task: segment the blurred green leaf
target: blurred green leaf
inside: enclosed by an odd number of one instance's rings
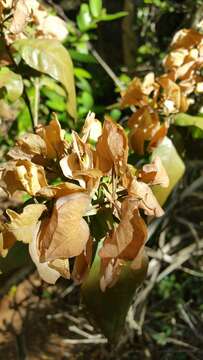
[[[120,118],[122,113],[121,112],[119,109],[113,109],[112,111],[111,109],[110,116],[116,121],[118,121]]]
[[[100,16],[102,9],[102,0],[89,0],[89,4],[90,10],[93,16],[93,17],[98,18]]]
[[[153,188],[153,192],[161,205],[163,205],[174,188],[183,175],[185,170],[185,166],[182,160],[176,150],[172,142],[169,138],[166,137],[162,143],[155,149],[152,155],[152,159],[156,157],[157,156],[159,156],[164,166],[169,177],[169,181],[170,181],[168,188],[164,188],[160,186],[154,186]]]
[[[183,113],[180,113],[175,116],[175,125],[182,126],[195,126],[203,130],[203,116],[194,116]]]
[[[63,97],[66,97],[66,93],[65,90],[52,79],[46,76],[44,76],[40,78],[40,87],[44,87],[43,86],[48,88],[52,91]]]
[[[0,88],[3,88],[3,86],[6,90],[8,95],[8,99],[11,101],[15,101],[16,100],[22,95],[23,91],[23,81],[21,75],[15,73],[8,68],[6,67],[2,67],[0,70]]]
[[[62,84],[65,88],[68,94],[68,98],[67,109],[71,116],[75,118],[76,116],[76,98],[74,82],[72,61],[68,52],[60,42],[54,39],[50,40],[46,39],[27,39],[25,40],[17,40],[14,44],[15,49],[19,52],[25,62],[31,67],[41,72],[49,75]]]
[[[81,96],[78,100],[78,103],[83,105],[86,109],[87,110],[91,110],[91,108],[92,108],[94,104],[94,100],[92,96],[89,92],[85,91],[83,91]]]
[[[89,63],[97,63],[96,59],[92,56],[93,55],[81,53],[75,50],[71,50],[69,51],[71,58],[72,56],[72,59],[80,62]]]
[[[128,12],[124,11],[118,12],[114,14],[107,14],[105,8],[100,17],[100,20],[105,21],[110,21],[118,19],[128,15]]]
[[[192,126],[191,129],[191,133],[193,138],[196,139],[203,139],[203,130],[200,128]]]
[[[32,122],[30,116],[29,110],[28,110],[27,106],[25,106],[20,113],[18,117],[18,134],[22,134],[28,132],[32,127]]]
[[[77,24],[79,28],[82,32],[85,31],[86,31],[91,28],[95,28],[96,27],[93,21],[88,4],[82,4],[80,8],[79,15],[78,13],[77,20]]]
[[[76,77],[80,79],[81,78],[91,79],[92,77],[92,76],[87,70],[80,68],[76,68],[75,66],[74,71],[74,73]]]

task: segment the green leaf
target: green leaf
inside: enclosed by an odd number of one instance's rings
[[[203,139],[203,130],[197,127],[191,127],[191,133],[193,138],[196,139]]]
[[[100,289],[99,282],[101,274],[100,273],[100,258],[97,252],[89,274],[82,286],[81,292],[82,294],[82,300],[85,305],[90,317],[101,330],[104,335],[111,341],[116,341],[120,335],[125,323],[126,316],[135,294],[136,289],[138,288],[143,281],[146,275],[148,263],[147,257],[143,258],[143,263],[141,269],[137,270],[132,270],[130,267],[130,263],[125,263],[118,282],[111,288],[108,288],[104,293]]]
[[[175,125],[182,126],[195,126],[203,130],[203,117],[201,116],[192,116],[184,113],[180,113],[175,116]]]
[[[72,59],[77,61],[87,63],[91,63],[96,64],[97,62],[96,60],[92,55],[88,54],[81,53],[75,50],[70,50],[69,52]]]
[[[153,192],[161,205],[163,205],[174,188],[183,175],[185,170],[185,166],[182,160],[178,154],[172,142],[169,138],[166,137],[162,143],[155,149],[152,155],[152,160],[155,156],[159,156],[166,170],[169,177],[170,182],[168,188],[163,188],[160,186],[154,186],[153,188]]]
[[[18,135],[23,134],[29,131],[32,127],[32,122],[30,116],[29,110],[28,109],[26,105],[20,113],[17,120],[18,120],[17,125],[18,123]]]
[[[46,105],[51,109],[55,111],[64,112],[66,108],[66,106],[62,99],[58,99],[58,101],[52,100],[48,100],[46,101]]]
[[[77,23],[79,28],[82,32],[87,30],[91,28],[95,28],[96,26],[93,22],[93,21],[88,4],[82,4],[80,8],[80,11],[77,17]]]
[[[91,79],[92,77],[92,75],[86,70],[81,68],[77,68],[75,67],[74,69],[74,73],[76,77],[80,79],[80,78]]]
[[[56,81],[46,76],[42,76],[40,79],[40,87],[45,87],[51,90],[52,91],[53,91],[59,95],[63,97],[66,97],[66,93],[63,87],[62,87],[55,82]]]
[[[73,118],[76,118],[76,98],[74,81],[73,70],[73,65],[70,56],[68,52],[65,48],[60,42],[56,40],[40,39],[27,39],[23,40],[17,40],[14,44],[15,49],[19,52],[26,64],[35,69],[41,72],[49,75],[53,78],[61,83],[65,88],[68,94],[68,98],[67,109],[70,114]]]
[[[123,17],[128,15],[128,12],[124,11],[120,11],[122,12],[118,12],[114,14],[106,14],[106,12],[102,12],[104,13],[100,16],[100,20],[103,21],[112,21]]]
[[[98,18],[100,16],[102,9],[102,0],[89,0],[89,4],[90,10],[93,16],[93,17]]]
[[[2,67],[0,70],[0,88],[3,88],[3,86],[6,90],[8,95],[8,99],[11,101],[15,101],[16,100],[22,95],[23,91],[23,81],[21,75],[19,75],[15,73],[6,67]]]
[[[86,109],[87,110],[91,110],[91,108],[92,108],[94,104],[94,100],[92,96],[89,92],[85,91],[83,91],[81,96],[78,100],[78,103],[83,105]]]

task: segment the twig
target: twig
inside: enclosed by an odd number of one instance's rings
[[[79,328],[75,325],[71,325],[73,326],[69,326],[69,331],[73,332],[84,337],[89,339],[96,338],[102,338],[102,335],[100,334],[96,334],[94,335],[87,332]]]
[[[62,343],[65,344],[75,345],[76,344],[104,344],[108,343],[108,340],[104,338],[90,338],[88,339],[66,339],[62,340]]]
[[[160,273],[156,280],[157,282],[161,281],[164,277],[168,275],[172,272],[177,269],[185,262],[189,259],[192,253],[193,253],[197,246],[196,243],[194,244],[192,244],[186,247],[177,253],[176,254],[176,260],[170,265]],[[202,248],[203,246],[203,240],[202,238],[199,242],[199,248]]]
[[[186,187],[186,188],[182,193],[180,197],[180,200],[182,200],[191,195],[194,191],[202,186],[203,186],[203,177],[201,176],[195,180],[189,187]]]
[[[147,286],[137,295],[137,299],[135,301],[134,306],[135,308],[141,303],[146,300],[146,299],[148,295],[151,291],[156,283],[157,279],[161,266],[160,262],[154,259],[150,262],[149,266],[151,265],[151,269],[149,268],[149,270],[151,273],[152,274]]]
[[[200,334],[199,334],[191,320],[184,307],[182,304],[178,304],[178,306],[180,313],[182,317],[182,318],[192,331],[196,337],[202,341],[203,340],[203,336]]]
[[[94,49],[92,45],[89,42],[89,48],[92,54],[98,62],[103,68],[116,85],[119,89],[120,91],[124,91],[125,90],[125,86],[124,85],[119,79],[113,71],[109,66],[101,57],[98,52]]]
[[[176,220],[180,223],[188,227],[191,232],[191,233],[193,236],[198,247],[199,240],[200,240],[197,232],[195,228],[192,223],[187,220],[183,219],[185,218],[180,217],[176,217]]]

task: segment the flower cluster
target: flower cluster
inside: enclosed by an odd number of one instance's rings
[[[68,278],[72,277],[76,282],[82,282],[91,266],[93,258],[93,247],[98,246],[98,239],[91,231],[96,217],[101,217],[105,233],[101,240],[99,253],[101,260],[101,279],[100,283],[102,291],[116,283],[125,260],[129,261],[133,270],[141,266],[147,234],[147,219],[161,216],[163,212],[150,187],[157,184],[167,187],[169,182],[168,177],[159,157],[155,157],[150,164],[145,164],[140,170],[128,164],[128,139],[124,129],[109,118],[105,118],[103,127],[91,112],[87,117],[80,135],[72,131],[72,142],[65,141],[65,133],[61,128],[57,119],[53,118],[48,126],[38,125],[35,134],[26,134],[19,138],[16,144],[8,153],[8,161],[0,168],[0,186],[9,195],[13,195],[17,191],[21,191],[29,195],[30,199],[17,211],[9,209],[2,215],[1,224],[0,249],[1,255],[5,256],[9,248],[17,241],[21,241],[29,245],[30,254],[42,278],[49,283],[54,283],[61,276]],[[108,213],[108,222],[102,217],[103,213]]]
[[[139,154],[144,154],[146,143],[148,152],[152,151],[167,133],[171,116],[179,112],[186,112],[193,101],[191,95],[199,94],[203,92],[203,78],[201,74],[201,70],[203,66],[203,35],[195,30],[191,29],[183,29],[176,33],[172,41],[169,54],[165,58],[163,63],[165,71],[163,75],[156,77],[153,72],[146,75],[143,81],[136,77],[130,84],[128,88],[123,94],[121,101],[121,107],[134,106],[134,111],[128,122],[130,129],[130,143],[133,150]]]

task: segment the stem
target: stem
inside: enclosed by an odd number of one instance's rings
[[[116,75],[106,62],[102,59],[98,52],[94,49],[90,43],[89,42],[89,47],[92,54],[98,62],[103,68],[116,85],[119,89],[120,91],[124,91],[125,90],[125,86],[123,84]]]
[[[34,116],[33,120],[34,124],[34,128],[36,128],[38,124],[38,117],[39,109],[40,93],[40,83],[39,78],[36,78],[34,82],[35,91],[34,108]]]

